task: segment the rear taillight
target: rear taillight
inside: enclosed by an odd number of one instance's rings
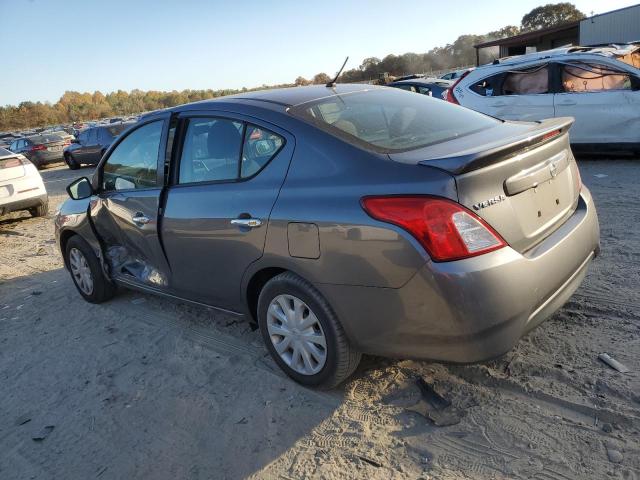
[[[557,136],[561,134],[561,130],[557,129],[559,130],[555,130],[545,133],[542,137],[542,141],[546,141]]]
[[[14,157],[16,158],[12,158],[4,160],[0,160],[0,170],[2,169],[15,167],[22,166],[30,165],[30,164],[29,160],[23,157]]]
[[[434,261],[449,261],[472,257],[493,251],[505,247],[507,243],[491,227],[479,217],[458,203],[438,197],[418,196],[378,196],[362,198],[362,207],[372,217],[378,220],[396,225],[406,230],[419,241]]]
[[[38,151],[46,150],[47,147],[44,145],[35,145],[30,148],[30,150],[31,152]]]
[[[453,92],[455,88],[460,82],[471,70],[468,70],[462,74],[451,86],[447,91],[445,99],[450,103],[459,104],[459,103],[455,96]]]

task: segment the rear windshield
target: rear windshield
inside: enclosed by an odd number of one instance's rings
[[[40,144],[63,141],[62,140],[64,139],[60,136],[55,134],[47,134],[43,135],[39,135],[33,136],[28,137],[29,140],[35,144]]]
[[[109,133],[112,137],[116,137],[126,129],[130,125],[124,124],[121,124],[117,125],[112,125],[104,128],[109,132]]]
[[[403,152],[442,142],[490,128],[500,123],[498,120],[444,101],[394,88],[380,88],[371,90],[333,96],[292,107],[290,113],[319,127],[349,142],[362,147],[385,153]]]

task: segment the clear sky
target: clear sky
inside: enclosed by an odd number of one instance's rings
[[[0,0],[0,43],[4,57],[0,64],[0,105],[15,104],[25,100],[56,102],[65,90],[109,92],[120,89],[164,90],[237,88],[291,82],[299,75],[309,78],[320,71],[333,75],[347,54],[351,57],[347,68],[357,67],[365,57],[412,52],[421,53],[452,42],[461,34],[482,34],[510,24],[518,25],[522,16],[533,8],[554,0],[457,0],[436,1],[360,0],[246,0],[242,1],[166,0]],[[635,4],[638,0],[574,0],[574,4],[585,13],[599,13]]]

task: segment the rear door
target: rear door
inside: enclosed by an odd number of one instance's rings
[[[294,139],[290,134],[275,126],[252,118],[225,112],[214,113],[208,112],[201,115],[193,114],[181,118],[180,148],[174,159],[171,185],[168,190],[162,225],[162,237],[172,271],[172,287],[183,297],[222,308],[237,309],[241,305],[240,290],[242,275],[250,264],[262,256],[269,216],[280,190],[294,149]]]
[[[572,61],[556,65],[560,79],[561,91],[554,96],[556,116],[571,116],[576,119],[570,135],[571,142],[575,144],[602,143],[640,143],[640,79],[613,64]]]
[[[512,120],[535,121],[554,117],[554,101],[551,89],[551,69],[547,63],[539,63],[533,65],[505,70],[475,82],[469,85],[470,92],[458,100],[462,105],[501,119]],[[457,97],[457,88],[454,92]]]
[[[164,185],[164,159],[168,117],[157,118],[143,123],[122,138],[97,169],[98,194],[92,199],[90,210],[91,219],[102,243],[106,258],[113,276],[123,281],[167,291],[169,280],[169,269],[158,235],[160,200]]]

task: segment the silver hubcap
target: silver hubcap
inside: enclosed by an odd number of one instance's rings
[[[296,372],[305,375],[312,375],[318,373],[325,365],[327,354],[326,339],[320,323],[316,316],[308,306],[301,300],[291,295],[279,295],[272,300],[269,306],[267,314],[267,327],[270,339],[276,351],[284,362]]]
[[[72,274],[79,289],[86,295],[91,295],[93,291],[93,280],[91,270],[85,257],[81,251],[76,248],[71,248],[69,256],[69,263]]]

